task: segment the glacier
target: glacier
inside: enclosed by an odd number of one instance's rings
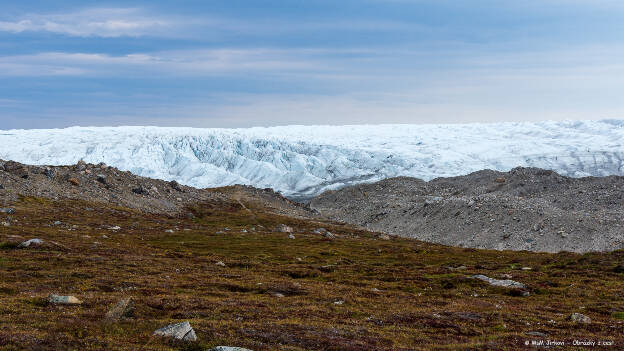
[[[0,159],[38,165],[68,165],[83,160],[90,163],[104,163],[141,176],[170,180],[199,188],[241,184],[273,189],[293,198],[313,197],[323,191],[361,182],[370,182],[397,176],[410,176],[428,180],[437,177],[457,176],[484,169],[505,171],[518,166],[546,168],[571,177],[618,175],[624,174],[624,120],[598,120],[594,121],[577,121],[425,125],[405,124],[329,126],[290,126],[229,129],[221,128],[115,127],[75,127],[56,129],[0,130]]]

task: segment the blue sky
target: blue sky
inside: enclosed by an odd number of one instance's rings
[[[241,127],[298,124],[437,123],[624,118],[624,2],[607,0],[470,0],[290,0],[212,1],[0,1],[0,129],[106,125],[141,125],[219,127]]]

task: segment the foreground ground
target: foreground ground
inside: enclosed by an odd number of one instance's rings
[[[28,197],[11,204],[16,213],[0,216],[7,226],[0,225],[0,350],[201,350],[220,345],[242,346],[254,350],[359,350],[479,349],[506,350],[524,349],[526,341],[547,339],[568,342],[568,350],[573,340],[613,341],[609,349],[624,349],[624,253],[550,254],[453,248],[406,239],[390,238],[346,227],[274,215],[250,203],[216,200],[193,206],[179,216],[147,214],[134,210],[75,200],[53,201]],[[189,320],[200,341],[193,343],[177,343],[152,335],[155,328]],[[508,277],[528,285],[529,296],[469,278],[477,273],[494,278]],[[103,320],[110,307],[124,297],[131,297],[135,304],[134,316],[114,322]],[[48,294],[73,295],[84,302],[80,306],[60,306],[47,303]],[[34,238],[44,239],[44,245],[18,249],[17,243]],[[575,323],[567,319],[575,311],[591,317],[591,323]],[[286,233],[273,230],[281,223],[294,227],[294,240]],[[332,239],[312,232],[324,226],[337,236]]]

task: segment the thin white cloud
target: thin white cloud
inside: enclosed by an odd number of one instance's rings
[[[249,19],[212,17],[204,15],[200,17],[182,17],[169,14],[165,16],[148,12],[139,8],[90,8],[70,12],[46,14],[27,14],[15,19],[0,18],[0,32],[20,33],[27,32],[45,32],[78,37],[101,37],[110,38],[127,36],[131,37],[150,36],[173,36],[192,37],[200,35],[204,38],[227,33],[236,33],[255,36],[260,34],[265,35],[273,34],[318,31],[418,31],[430,31],[431,29],[421,25],[396,21],[372,20],[350,20],[337,22],[329,21],[306,21]]]
[[[323,63],[327,50],[281,50],[261,49],[226,49],[173,51],[145,54],[141,53],[116,56],[105,54],[52,52],[27,55],[0,56],[0,76],[37,76],[64,75],[73,76],[77,75],[92,76],[142,76],[156,73],[172,76],[196,76],[222,74],[231,74],[254,71],[263,73],[312,72],[325,71],[329,69]]]
[[[48,32],[79,37],[118,37],[127,36],[136,37],[161,33],[175,24],[171,21],[160,17],[150,15],[139,9],[133,8],[94,8],[72,12],[55,14],[30,14],[13,21],[0,21],[0,31],[15,33],[30,32]]]

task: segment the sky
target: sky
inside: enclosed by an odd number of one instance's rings
[[[453,123],[624,118],[624,1],[618,0],[300,0],[76,1],[0,1],[0,129],[135,125],[214,127],[240,127],[306,124]]]

